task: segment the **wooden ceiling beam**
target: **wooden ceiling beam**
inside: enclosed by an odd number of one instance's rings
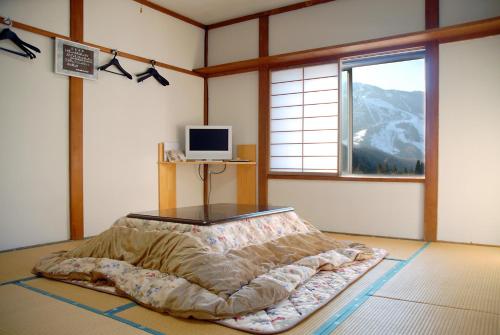
[[[193,25],[203,29],[207,28],[205,27],[207,26],[195,20],[178,13],[161,6],[154,3],[148,0],[133,0],[136,2],[143,5],[153,9],[161,12],[165,14]]]
[[[440,28],[431,29],[423,31],[357,42],[295,52],[252,59],[200,68],[193,71],[207,77],[214,77],[238,73],[254,71],[258,70],[260,66],[268,66],[273,67],[316,62],[324,61],[333,58],[343,57],[363,52],[374,52],[383,51],[396,48],[404,48],[424,45],[425,43],[434,42],[443,43],[482,37],[500,34],[500,17]]]
[[[325,3],[331,2],[336,0],[310,0],[294,4],[273,9],[256,13],[235,18],[226,20],[212,24],[207,25],[207,29],[212,29],[221,27],[250,20],[256,19],[265,16],[275,15],[308,7]]]

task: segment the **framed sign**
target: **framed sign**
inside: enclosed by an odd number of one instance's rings
[[[93,80],[97,80],[97,73],[99,49],[91,47],[79,43],[57,38],[55,40],[55,72],[59,74]]]

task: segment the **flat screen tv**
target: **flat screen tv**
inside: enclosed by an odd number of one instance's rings
[[[228,160],[232,159],[232,126],[186,126],[185,136],[186,136],[186,159],[205,160]]]

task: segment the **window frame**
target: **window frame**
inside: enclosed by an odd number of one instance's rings
[[[342,87],[341,76],[342,72],[341,65],[341,61],[348,58],[360,57],[379,54],[389,54],[393,53],[417,50],[424,50],[424,58],[427,62],[428,49],[422,45],[417,46],[406,48],[399,48],[380,51],[354,53],[330,57],[321,61],[303,63],[290,65],[270,66],[267,68],[268,76],[268,99],[269,99],[265,126],[267,139],[266,144],[267,153],[266,154],[268,162],[266,167],[267,179],[322,180],[343,181],[382,182],[425,183],[425,174],[421,176],[372,175],[347,175],[341,173],[341,166],[344,158],[341,150],[342,136],[342,102],[341,91]],[[319,65],[329,64],[336,63],[338,71],[337,80],[338,78],[338,105],[339,103],[338,116],[337,151],[337,173],[307,172],[294,172],[272,171],[270,167],[271,153],[271,146],[270,137],[271,131],[270,127],[271,121],[271,102],[272,72],[275,71]],[[429,98],[428,94],[425,95],[424,106]],[[427,127],[423,132],[427,137]],[[427,119],[427,111],[425,111],[425,116]],[[424,147],[427,148],[427,142]]]

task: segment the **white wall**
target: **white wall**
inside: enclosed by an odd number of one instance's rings
[[[233,157],[237,157],[237,144],[258,144],[258,72],[251,72],[249,73],[239,74],[209,79],[209,124],[216,125],[233,125]],[[222,174],[212,176],[212,190],[210,200],[211,203],[236,202],[236,171],[235,167],[228,167],[226,171]],[[221,170],[217,167],[210,167],[213,171]]]
[[[84,86],[84,185],[85,237],[97,234],[105,229],[119,217],[133,211],[143,211],[155,209],[158,205],[157,190],[157,143],[162,141],[175,142],[183,142],[184,126],[188,124],[201,124],[203,120],[203,79],[166,70],[158,69],[170,82],[171,86],[163,87],[153,79],[147,80],[140,84],[122,77],[102,72],[98,81],[85,81]],[[197,205],[203,202],[203,185],[197,176],[197,172],[191,167],[178,167],[178,205]],[[124,59],[120,59],[122,66],[133,73],[142,72],[148,65]]]
[[[213,65],[249,59],[258,57],[259,53],[259,21],[256,19],[209,30],[208,39],[209,48],[208,49],[208,65]]]
[[[440,12],[440,26],[446,26],[464,23],[477,20],[485,19],[493,17],[500,16],[500,1],[496,0],[476,0],[472,1],[468,0],[439,0]]]
[[[84,0],[84,37],[86,41],[135,54],[146,58],[150,58],[183,68],[190,69],[203,67],[204,43],[204,30],[200,28],[179,20],[131,0]]]
[[[13,20],[32,25],[38,28],[61,34],[65,36],[69,36],[70,14],[70,0],[51,0],[47,1],[33,0],[0,0],[0,16],[9,17]]]
[[[85,236],[95,235],[110,226],[115,219],[132,211],[157,209],[157,143],[163,141],[182,141],[184,125],[189,124],[201,124],[203,120],[203,78],[157,68],[172,84],[165,88],[152,79],[139,84],[134,80],[104,72],[99,73],[99,81],[84,81],[84,222]],[[68,78],[53,72],[53,40],[48,38],[17,30],[20,37],[39,47],[43,53],[31,61],[0,51],[1,93],[0,134],[0,210],[2,217],[0,224],[0,250],[69,239],[68,124]],[[203,30],[145,7],[140,14],[140,5],[131,0],[123,1],[113,0],[107,1],[85,0],[85,40],[189,69],[203,65]],[[30,25],[65,35],[69,35],[69,0],[36,1],[32,0],[15,1],[0,1],[0,14]],[[193,167],[178,168],[178,206],[194,205],[203,203],[203,185]],[[132,74],[144,71],[149,65],[121,58],[120,63]],[[101,53],[101,63],[105,63],[112,56]]]
[[[500,124],[500,35],[495,36],[440,45],[440,122],[438,240],[500,245],[500,176],[500,132],[498,128]]]
[[[18,32],[20,37],[24,40],[40,48],[42,52],[34,61],[0,51],[0,72],[2,76],[0,84],[0,250],[67,239],[69,233],[68,150],[68,78],[53,73],[53,40],[26,32]],[[1,42],[1,46],[14,49],[12,44]]]
[[[424,0],[338,0],[328,3],[288,12],[270,17],[269,37],[270,43],[269,51],[271,55],[303,50],[358,41],[423,30],[425,26]]]
[[[170,82],[170,86],[163,87],[152,78],[140,84],[128,79],[101,71],[98,82],[86,81],[84,88],[84,192],[85,236],[95,235],[105,229],[119,217],[129,212],[155,209],[158,205],[157,190],[157,143],[163,141],[183,143],[185,124],[203,124],[203,78],[157,68]],[[144,6],[141,13],[139,4],[133,1],[109,1],[85,0],[85,39],[100,44],[189,69],[202,66],[204,34],[203,30]],[[179,167],[177,172],[177,206],[197,205],[203,203],[203,186],[194,167]],[[121,58],[119,63],[132,74],[143,72],[149,65]],[[116,8],[120,8],[120,15],[115,15],[110,23],[109,14]],[[101,64],[112,56],[101,53]]]
[[[375,235],[419,239],[423,238],[423,184],[413,183],[390,183],[368,182],[296,180],[269,180],[269,204],[274,205],[285,205],[294,207],[301,217],[311,222],[320,229],[326,231],[345,232],[358,234]]]

